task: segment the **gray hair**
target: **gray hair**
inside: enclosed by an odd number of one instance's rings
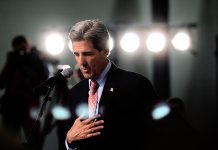
[[[75,24],[71,29],[69,35],[69,37],[73,44],[74,41],[80,41],[85,40],[89,41],[93,43],[93,47],[99,51],[105,50],[109,51],[109,33],[107,29],[107,28],[104,23],[98,20],[94,19],[95,20],[87,20],[81,21]]]

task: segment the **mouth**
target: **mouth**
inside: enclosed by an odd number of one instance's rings
[[[89,69],[87,68],[81,68],[82,73],[83,73],[87,74],[89,71]]]

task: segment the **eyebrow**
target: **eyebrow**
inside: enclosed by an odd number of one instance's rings
[[[94,52],[92,51],[84,51],[86,52],[82,52],[81,54],[85,55],[89,54],[87,55],[91,54],[94,54]],[[72,52],[75,54],[80,54],[77,52]]]

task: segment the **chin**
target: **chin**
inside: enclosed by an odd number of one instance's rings
[[[93,77],[91,74],[84,74],[83,76],[85,77],[83,78],[90,79]]]

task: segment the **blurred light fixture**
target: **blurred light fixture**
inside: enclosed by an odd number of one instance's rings
[[[131,52],[129,53],[136,51],[138,49],[140,41],[139,43],[139,37],[137,36],[138,35],[132,32],[130,32],[125,34],[124,35],[121,39],[120,41],[120,45],[123,50],[127,52]]]
[[[153,119],[155,120],[159,120],[167,116],[170,112],[170,107],[165,103],[160,103],[156,105],[152,111],[152,115],[151,113]]]
[[[45,45],[46,43],[46,48],[49,53],[53,55],[57,55],[61,53],[63,51],[64,47],[64,39],[60,34],[56,33],[51,33],[53,34],[49,34],[47,37],[45,43],[46,41]]]
[[[185,32],[178,32],[173,38],[171,42],[174,48],[181,51],[185,51],[189,49],[191,44],[191,39],[189,34]]]
[[[82,103],[78,105],[76,109],[76,115],[79,117],[84,118],[88,118],[89,116],[88,109],[88,105],[86,103]]]
[[[153,52],[159,52],[163,50],[166,46],[167,40],[166,41],[166,36],[161,32],[156,31],[151,33],[150,33],[147,38],[146,41],[146,45],[148,49],[149,50]]]
[[[38,115],[38,110],[39,112],[38,108],[34,107],[31,108],[29,114],[30,112],[30,117],[35,120],[37,119]]]
[[[53,115],[55,119],[60,120],[65,120],[70,118],[70,111],[66,108],[62,106],[55,106],[52,110],[52,115]]]

